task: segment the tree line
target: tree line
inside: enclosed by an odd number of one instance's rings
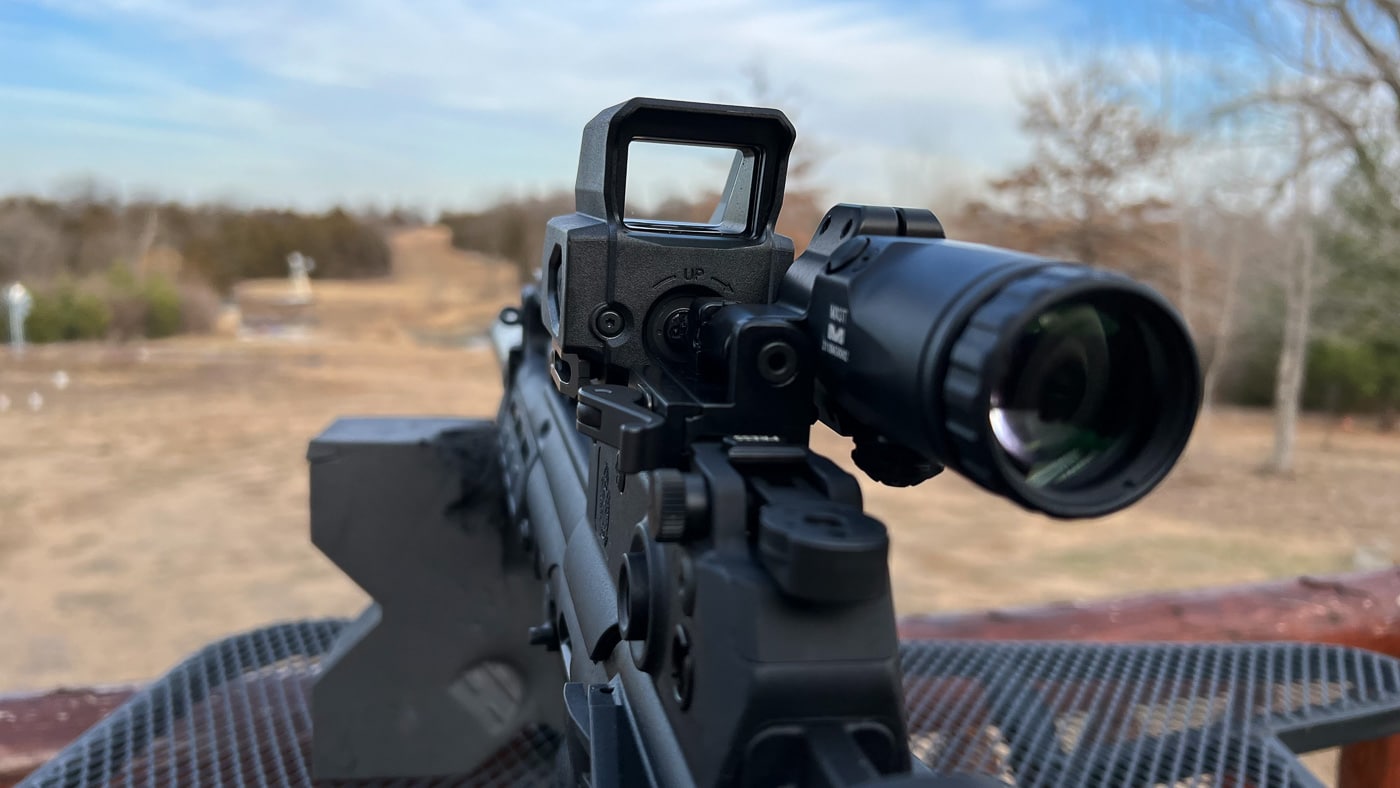
[[[1189,72],[1168,40],[1158,50],[1161,60],[1141,78],[1130,67],[1089,58],[1059,69],[1023,98],[1022,127],[1032,144],[1028,159],[957,203],[932,204],[952,236],[1115,268],[1152,284],[1174,300],[1194,334],[1205,368],[1206,412],[1217,401],[1273,406],[1277,417],[1272,469],[1290,470],[1299,408],[1372,416],[1381,429],[1396,429],[1400,406],[1400,54],[1400,0],[1181,0],[1216,31],[1214,70]],[[147,202],[125,203],[86,195],[61,201],[18,198],[0,201],[0,278],[54,283],[54,302],[90,304],[94,292],[112,303],[149,283],[168,300],[169,287],[224,295],[240,278],[284,275],[284,256],[295,248],[317,259],[317,277],[383,276],[390,268],[382,226],[418,220],[410,211],[368,216],[337,209],[317,214]],[[482,211],[444,214],[455,245],[513,260],[527,279],[539,265],[545,221],[573,209],[572,194],[504,200]],[[801,246],[830,202],[813,181],[810,160],[793,163],[779,229]],[[661,206],[676,218],[705,218],[717,194]],[[753,79],[753,103],[794,107],[759,75]],[[170,325],[147,310],[141,325]],[[79,331],[77,320],[53,330],[65,336]]]
[[[286,276],[286,255],[297,250],[317,260],[317,276],[336,278],[382,277],[390,272],[390,255],[382,227],[417,220],[415,216],[398,212],[364,217],[339,208],[320,213],[238,208],[218,205],[188,206],[173,202],[121,201],[88,188],[63,200],[23,196],[0,198],[0,283],[22,281],[34,294],[34,306],[26,322],[27,338],[37,342],[101,338],[156,337],[210,328],[222,301],[237,282],[248,278]],[[3,322],[0,339],[7,339],[8,321]]]

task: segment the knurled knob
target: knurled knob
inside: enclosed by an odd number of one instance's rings
[[[650,486],[650,502],[648,510],[649,529],[654,539],[660,542],[680,541],[696,537],[703,526],[707,504],[704,482],[699,476],[671,468],[663,468],[647,472],[648,482]]]
[[[648,516],[654,538],[663,542],[681,540],[685,535],[688,518],[686,481],[683,473],[676,469],[657,469],[650,472],[651,498]]]

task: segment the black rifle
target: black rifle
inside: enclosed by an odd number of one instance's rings
[[[794,261],[792,241],[774,232],[794,130],[778,110],[636,99],[604,111],[585,127],[576,188],[577,212],[549,221],[539,286],[526,288],[521,309],[507,309],[492,332],[507,384],[498,422],[510,513],[545,585],[545,612],[530,639],[564,656],[567,772],[592,785],[851,785],[910,772],[898,642],[888,571],[886,528],[864,512],[857,480],[807,446],[816,419],[854,438],[854,462],[887,485],[914,485],[948,467],[1030,508],[1063,517],[1098,516],[1129,505],[1163,479],[1186,443],[1198,407],[1200,379],[1193,346],[1175,311],[1155,292],[1120,275],[1003,250],[948,241],[937,218],[926,210],[839,205],[826,214],[805,253]],[[638,141],[722,147],[736,151],[723,198],[709,223],[664,222],[624,216],[629,145]]]

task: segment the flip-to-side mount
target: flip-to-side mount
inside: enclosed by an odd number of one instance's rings
[[[897,642],[887,570],[888,538],[883,526],[863,513],[856,480],[804,446],[810,422],[810,347],[788,322],[728,306],[695,308],[703,317],[690,333],[722,363],[702,380],[682,368],[635,379],[632,386],[593,384],[581,388],[576,403],[541,385],[549,381],[545,352],[550,338],[529,293],[524,308],[509,315],[524,325],[498,328],[498,349],[507,360],[509,385],[500,421],[523,429],[503,432],[507,484],[517,519],[529,521],[543,576],[551,578],[546,645],[566,649],[571,681],[589,685],[568,693],[575,768],[587,772],[598,759],[614,759],[611,733],[594,742],[579,719],[644,706],[665,716],[664,726],[644,729],[634,746],[644,768],[635,783],[776,784],[819,766],[819,758],[835,752],[861,754],[853,761],[872,776],[907,770]],[[558,500],[559,474],[584,469],[578,503]],[[848,739],[847,748],[816,747],[819,720],[821,740]],[[789,357],[769,363],[776,342]],[[796,412],[790,421],[763,415]]]

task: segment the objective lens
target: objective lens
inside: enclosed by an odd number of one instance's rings
[[[1022,474],[1027,485],[1038,488],[1070,486],[1093,478],[1132,442],[1144,397],[1142,360],[1146,351],[1134,322],[1114,313],[1118,310],[1085,302],[1057,305],[1032,319],[1012,342],[1006,374],[991,391],[989,417],[993,435],[1014,468]]]

